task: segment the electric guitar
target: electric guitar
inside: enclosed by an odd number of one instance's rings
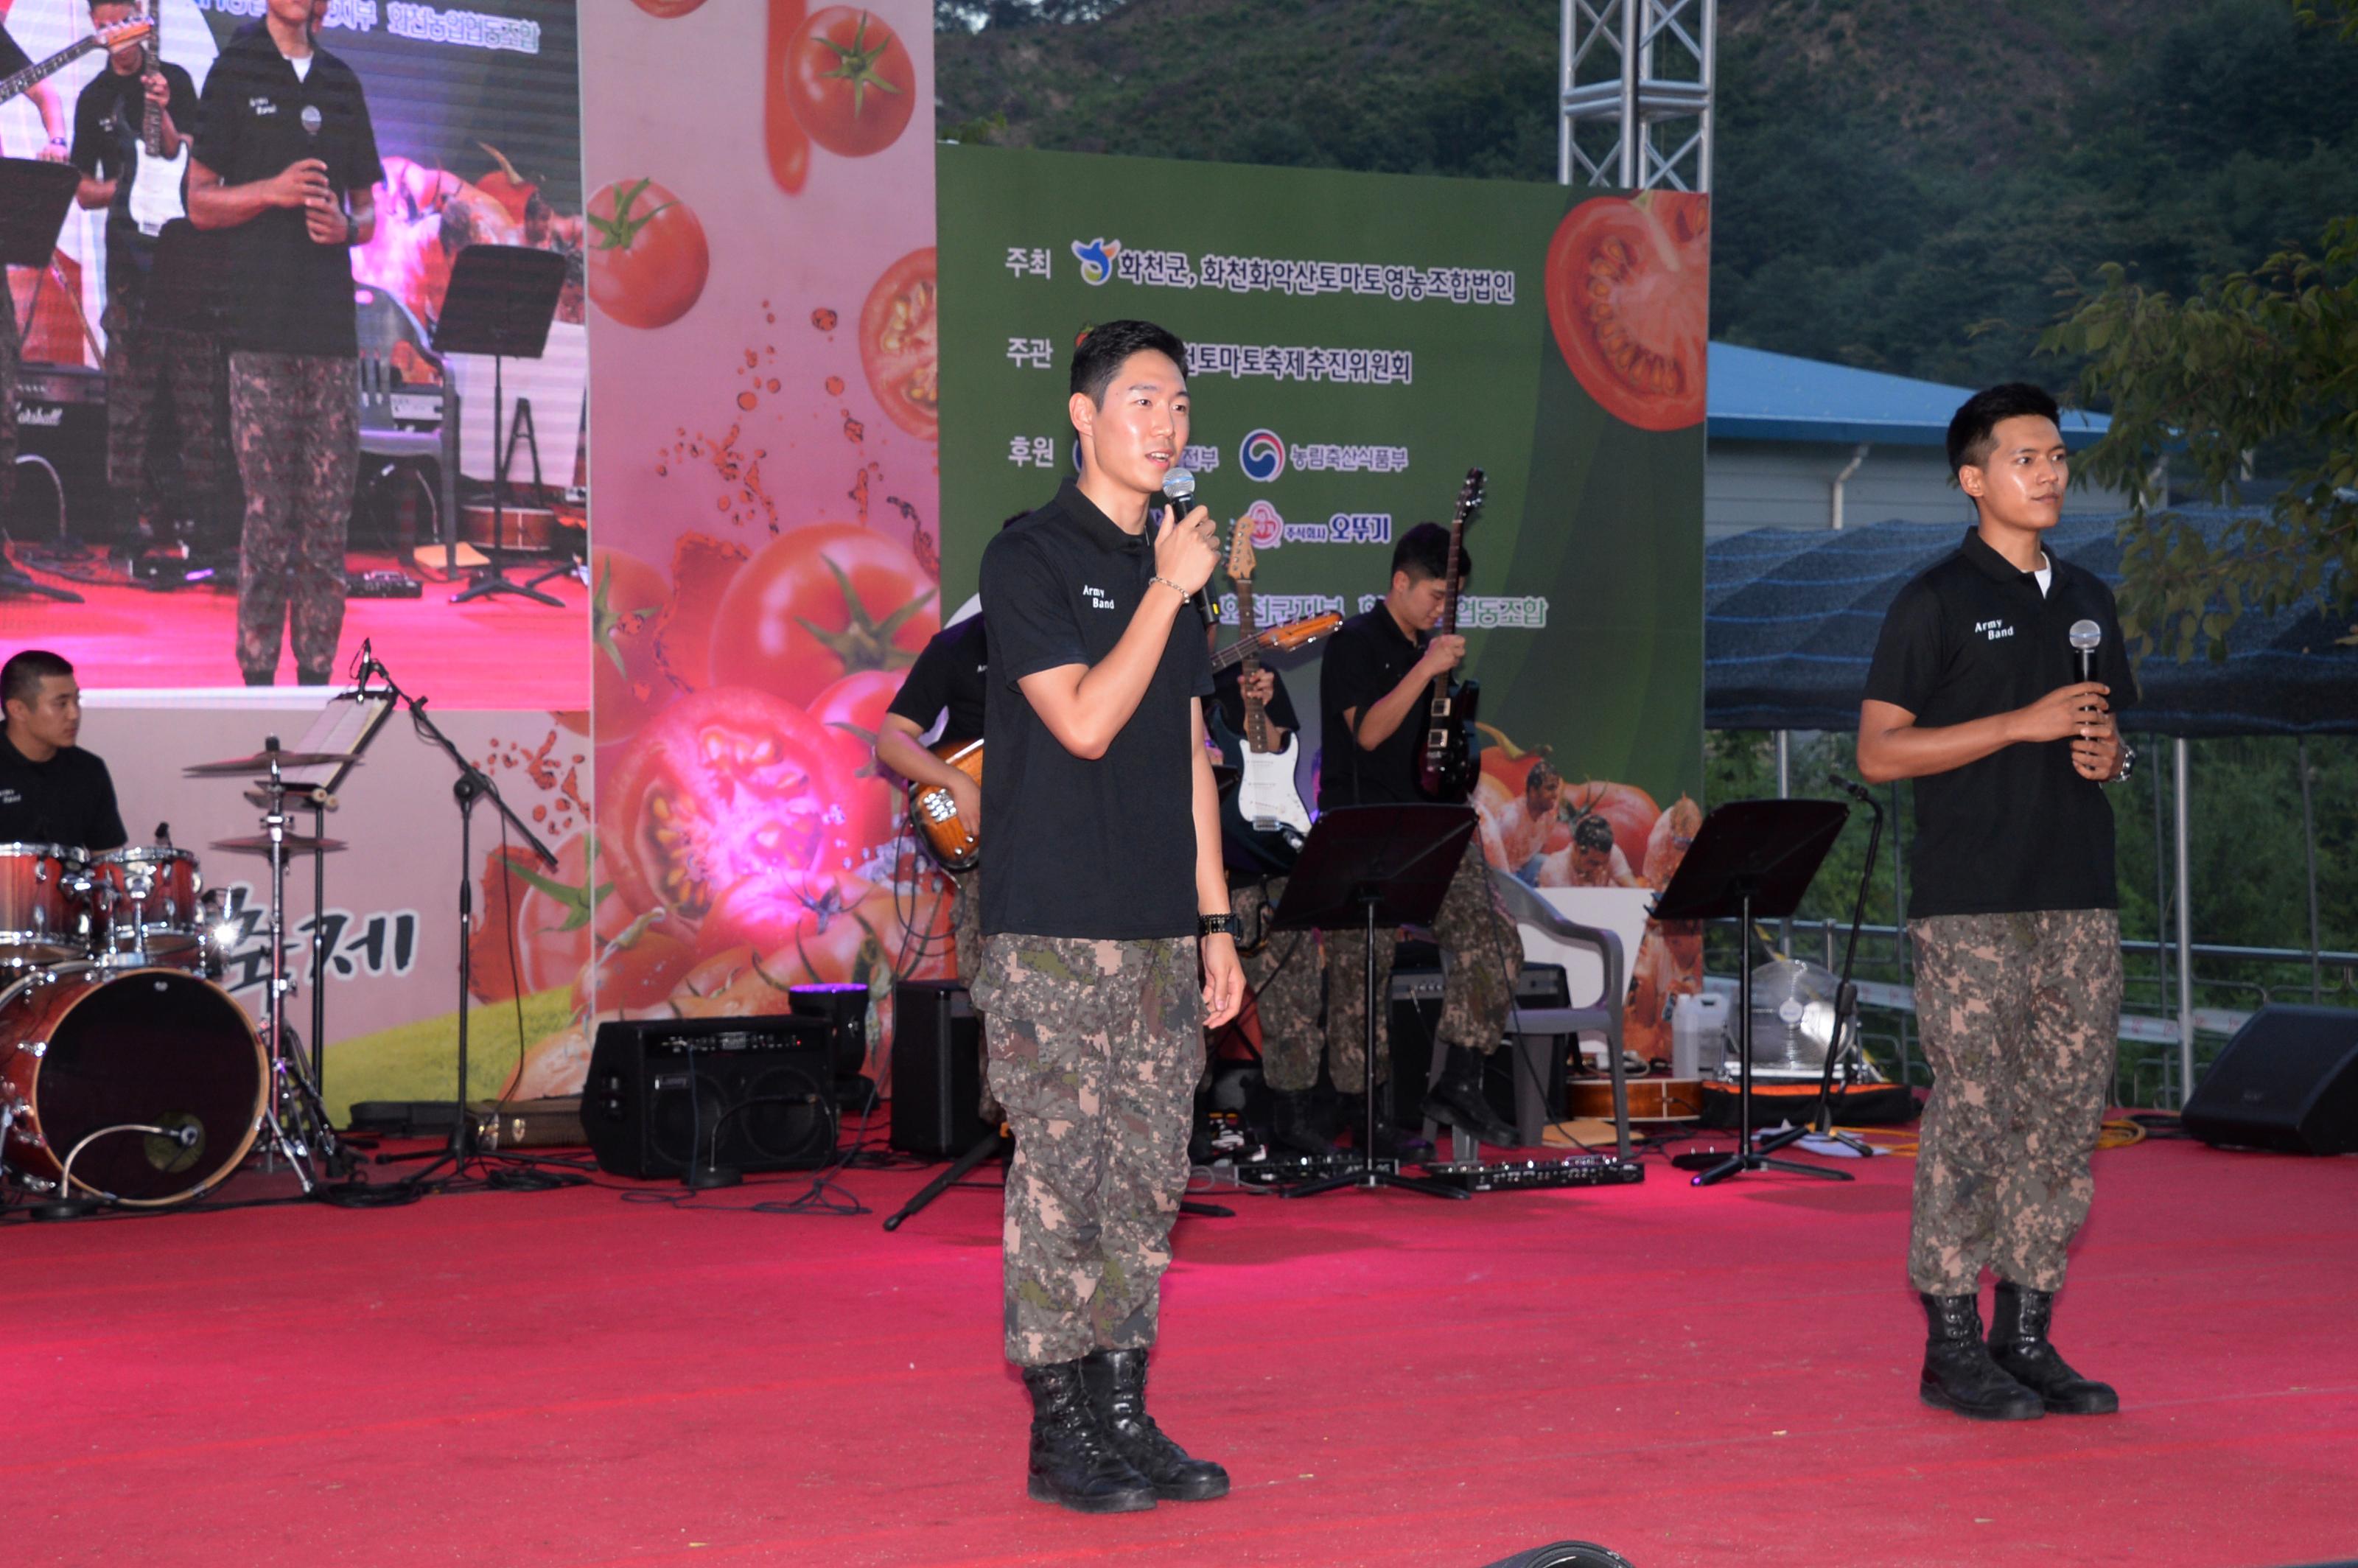
[[[112,27],[97,29],[92,36],[80,40],[54,55],[0,80],[0,103],[6,103],[93,49],[111,49],[146,38],[154,29],[154,22],[145,17],[135,17]]]
[[[1232,730],[1216,704],[1207,714],[1210,736],[1218,743],[1223,763],[1239,770],[1238,784],[1222,796],[1224,842],[1231,858],[1247,860],[1246,869],[1275,872],[1290,870],[1311,827],[1310,817],[1295,783],[1299,734],[1288,732],[1281,747],[1272,745],[1265,706],[1251,694],[1250,686],[1260,666],[1252,585],[1257,564],[1247,527],[1239,525],[1234,534],[1227,567],[1237,591],[1244,719],[1243,735]]]
[[[1476,780],[1472,737],[1478,700],[1478,684],[1473,680],[1456,681],[1453,672],[1444,672],[1434,679],[1427,703],[1425,734],[1420,755],[1418,782],[1422,794],[1435,800],[1460,804],[1468,798]],[[1462,544],[1466,526],[1482,503],[1486,475],[1479,467],[1469,469],[1454,510],[1444,584],[1444,604],[1435,635],[1455,634],[1462,579]]]
[[[976,826],[962,817],[947,787],[911,784],[908,794],[909,821],[929,853],[945,871],[955,872],[969,871],[979,861],[979,839]],[[982,774],[984,742],[979,739],[968,741],[944,740],[928,749],[936,758],[966,773],[979,785]]]
[[[1211,654],[1210,665],[1215,673],[1242,662],[1249,655],[1257,656],[1264,652],[1296,652],[1325,638],[1340,627],[1344,618],[1338,613],[1331,611],[1262,630]]]
[[[162,153],[165,108],[150,100],[146,103],[143,126],[127,206],[129,215],[143,234],[156,237],[167,222],[184,216],[183,182],[190,154],[189,139],[183,135],[178,153],[168,159]],[[160,12],[150,17],[149,34],[144,42],[142,79],[158,70],[160,61]]]

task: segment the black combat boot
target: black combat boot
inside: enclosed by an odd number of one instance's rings
[[[2109,1385],[2082,1377],[2060,1356],[2048,1338],[2055,1293],[2022,1288],[2002,1280],[1998,1282],[1987,1345],[1996,1367],[2040,1397],[2047,1412],[2063,1414],[2110,1414],[2119,1411],[2117,1393]]]
[[[1417,1134],[1398,1128],[1387,1117],[1379,1114],[1376,1126],[1375,1149],[1368,1152],[1373,1158],[1421,1162],[1434,1152],[1433,1145]],[[1367,1109],[1365,1094],[1344,1094],[1339,1098],[1342,1126],[1350,1130],[1355,1146],[1366,1139]]]
[[[1022,1379],[1034,1402],[1029,1460],[1028,1496],[1085,1513],[1111,1513],[1152,1509],[1155,1501],[1155,1487],[1118,1453],[1112,1435],[1092,1407],[1079,1360],[1022,1369]]]
[[[1467,1047],[1450,1045],[1447,1065],[1441,1078],[1429,1089],[1422,1105],[1423,1116],[1469,1132],[1484,1142],[1501,1147],[1514,1147],[1520,1143],[1519,1130],[1500,1119],[1488,1104],[1482,1088],[1482,1058]]]
[[[1952,1296],[1920,1295],[1931,1325],[1919,1393],[1924,1402],[1975,1420],[2007,1421],[2037,1419],[2045,1412],[2039,1395],[2016,1380],[1996,1364],[1983,1340],[1975,1294]]]
[[[1151,1482],[1152,1497],[1165,1500],[1207,1500],[1227,1495],[1230,1486],[1227,1472],[1214,1462],[1192,1458],[1162,1431],[1143,1405],[1149,1352],[1142,1348],[1096,1350],[1079,1364],[1092,1411],[1110,1436],[1117,1454]]]
[[[1272,1141],[1287,1153],[1317,1157],[1332,1156],[1337,1152],[1336,1147],[1319,1127],[1309,1092],[1303,1091],[1274,1091],[1272,1111]]]

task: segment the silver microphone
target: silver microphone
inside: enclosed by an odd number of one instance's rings
[[[1174,523],[1196,505],[1195,476],[1186,468],[1173,468],[1166,475],[1161,488],[1171,509],[1171,517]],[[1199,614],[1207,627],[1218,625],[1217,609],[1209,599],[1208,585],[1197,590],[1195,602]]]
[[[2080,619],[2070,627],[2068,636],[2073,654],[2077,679],[2081,682],[2097,681],[2097,652],[2103,641],[2103,631],[2098,623],[2089,619]]]

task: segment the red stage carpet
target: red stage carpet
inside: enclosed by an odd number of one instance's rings
[[[586,709],[590,697],[589,589],[576,578],[562,577],[542,585],[562,609],[506,594],[459,606],[449,601],[464,583],[426,584],[421,598],[349,600],[335,673],[340,680],[365,638],[406,688],[429,696],[448,708]],[[243,677],[235,659],[235,582],[158,591],[143,587],[72,581],[37,570],[37,578],[83,595],[82,605],[27,598],[0,599],[0,649],[44,646],[71,661],[83,688],[242,687]],[[354,554],[352,570],[398,569],[394,557]],[[292,654],[282,645],[277,685],[296,684]],[[524,581],[542,568],[511,568],[509,577]]]
[[[1699,1192],[1659,1164],[1643,1188],[1441,1203],[1411,1195],[1233,1199],[1237,1219],[1182,1221],[1154,1402],[1169,1429],[1233,1470],[1231,1498],[1088,1520],[1022,1497],[1023,1393],[999,1357],[996,1195],[958,1189],[892,1237],[878,1227],[922,1173],[854,1174],[868,1217],[788,1217],[743,1210],[807,1184],[773,1177],[675,1209],[595,1190],[446,1196],[390,1212],[281,1207],[2,1230],[13,1442],[5,1527],[9,1561],[28,1564],[703,1564],[1365,1563],[1467,1568],[1556,1538],[1597,1540],[1647,1568],[1671,1564],[2288,1564],[2358,1554],[2358,1160],[2315,1162],[2155,1143],[2099,1156],[2099,1197],[2061,1319],[2066,1350],[2124,1391],[2120,1417],[1977,1426],[1920,1407],[1912,1385],[1921,1322],[1900,1271],[1911,1162],[1884,1159],[1847,1187],[1771,1174]]]

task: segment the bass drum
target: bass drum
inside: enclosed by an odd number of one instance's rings
[[[242,1163],[260,1130],[269,1077],[259,1036],[244,1011],[218,986],[188,972],[161,968],[114,970],[70,967],[31,975],[0,993],[0,1098],[14,1117],[0,1158],[17,1175],[54,1189],[70,1155],[72,1195],[98,1196],[133,1206],[160,1207],[194,1199],[224,1181]],[[168,1130],[174,1136],[104,1130],[138,1123]]]

